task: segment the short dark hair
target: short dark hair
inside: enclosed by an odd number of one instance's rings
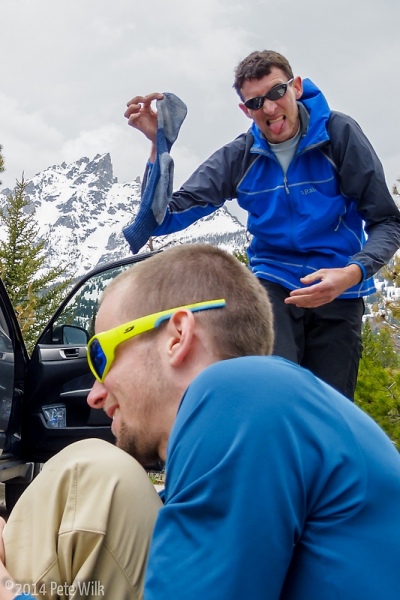
[[[272,353],[273,339],[273,321],[271,305],[265,289],[247,267],[234,256],[223,250],[208,244],[185,244],[167,249],[135,265],[117,277],[105,290],[105,295],[120,291],[123,302],[117,304],[122,308],[121,319],[129,320],[160,311],[192,303],[222,298],[226,298],[226,306],[222,309],[194,313],[196,319],[206,331],[210,341],[210,348],[220,360],[249,355],[264,355]]]
[[[277,52],[269,50],[265,50],[261,51],[254,51],[239,63],[235,70],[235,78],[233,86],[236,91],[242,100],[241,90],[246,80],[260,79],[267,75],[269,75],[273,67],[281,69],[289,79],[294,77],[292,69],[287,59],[282,55]]]

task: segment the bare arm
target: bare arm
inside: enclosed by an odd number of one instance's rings
[[[123,115],[128,119],[128,125],[129,125],[142,132],[151,142],[150,162],[154,162],[156,154],[157,115],[157,112],[152,109],[151,104],[154,100],[159,100],[163,98],[162,93],[152,93],[145,96],[136,96],[127,103],[127,109]]]

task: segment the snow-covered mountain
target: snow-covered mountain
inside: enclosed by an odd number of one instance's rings
[[[48,266],[69,265],[68,271],[75,275],[81,275],[98,264],[129,255],[130,251],[122,232],[122,228],[133,220],[139,208],[140,194],[140,177],[129,183],[119,183],[113,175],[113,169],[110,154],[97,155],[93,160],[83,158],[71,164],[63,164],[50,167],[27,181],[26,194],[35,210],[35,218],[39,225],[40,237],[46,240],[46,254],[48,258]],[[207,242],[224,248],[232,252],[237,249],[242,250],[247,244],[246,231],[244,226],[223,207],[213,214],[199,221],[183,232],[153,239],[153,249],[178,243]],[[3,205],[12,190],[6,189],[0,192],[0,205]],[[147,245],[140,252],[149,250]]]

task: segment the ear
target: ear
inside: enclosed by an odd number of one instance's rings
[[[195,319],[193,313],[187,310],[182,310],[173,314],[169,320],[167,326],[167,333],[168,337],[167,342],[168,346],[167,350],[169,358],[170,365],[174,367],[180,366],[184,361],[192,350],[194,345]]]
[[[295,92],[296,101],[297,100],[299,100],[303,94],[303,86],[301,77],[297,76],[298,77],[295,77],[292,85]]]
[[[248,118],[252,119],[251,112],[244,104],[245,103],[239,103],[239,107]]]

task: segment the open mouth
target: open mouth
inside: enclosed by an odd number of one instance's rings
[[[268,126],[274,134],[280,134],[285,123],[286,117],[283,115],[275,119],[273,119],[267,120],[267,124]]]

